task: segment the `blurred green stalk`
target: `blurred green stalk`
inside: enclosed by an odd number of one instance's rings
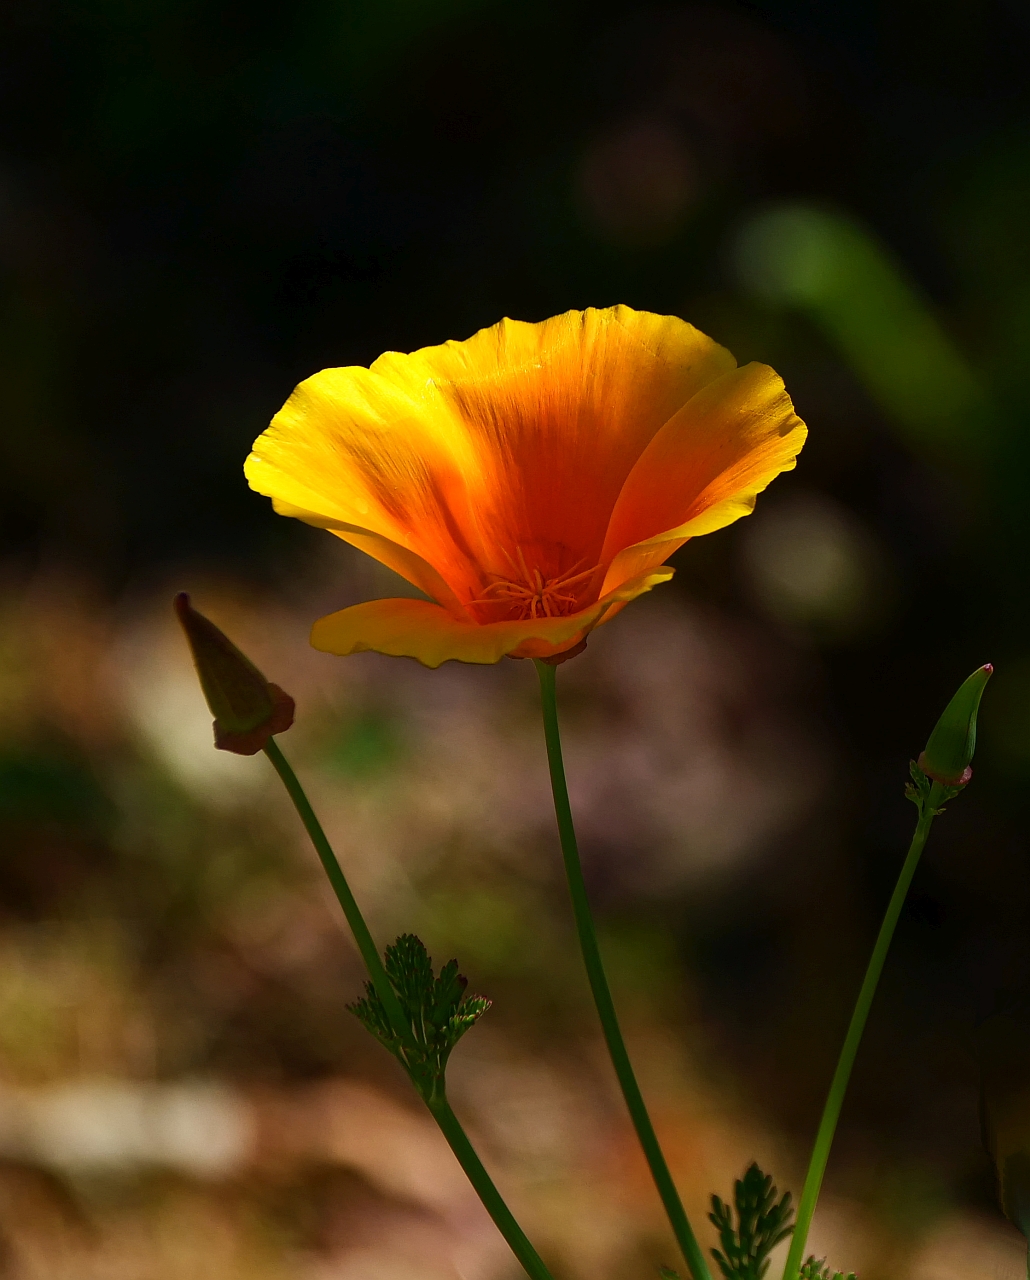
[[[414,1046],[412,1035],[377,948],[334,852],[295,773],[271,736],[263,749],[280,777],[309,835],[350,927],[373,984],[395,1031],[404,1043]],[[495,1186],[446,1098],[441,1096],[426,1104],[459,1163],[498,1229],[527,1274],[534,1280],[553,1280],[551,1274],[517,1222]]]
[[[993,407],[973,368],[938,320],[930,303],[879,241],[861,223],[838,212],[800,204],[786,204],[759,214],[744,227],[735,246],[738,272],[745,289],[766,302],[806,312],[838,350],[913,448],[940,461],[958,462],[966,475],[979,468],[995,427]]]
[[[622,1093],[673,1231],[694,1280],[711,1280],[711,1275],[694,1234],[651,1122],[622,1036],[601,955],[582,870],[564,769],[556,702],[556,666],[535,659],[540,682],[545,741],[560,841],[583,961],[609,1053]]]
[[[939,806],[950,793],[940,783],[934,782],[927,798],[921,805],[915,831],[880,929],[855,1006],[822,1114],[800,1199],[790,1248],[784,1270],[784,1280],[798,1280],[809,1231],[822,1183],[832,1142],[860,1042],[892,939],[910,886]]]

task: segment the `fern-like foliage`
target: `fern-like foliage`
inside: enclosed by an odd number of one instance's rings
[[[718,1228],[726,1254],[712,1250],[725,1277],[762,1276],[769,1267],[768,1252],[793,1231],[789,1194],[776,1204],[776,1188],[771,1185],[771,1178],[765,1177],[754,1163],[745,1174],[744,1179],[735,1184],[735,1199],[739,1223],[750,1222],[751,1241],[754,1246],[758,1236],[764,1234],[765,1240],[754,1249],[754,1256],[748,1257],[741,1225],[733,1232],[729,1208],[717,1197],[713,1195],[713,1212],[709,1217]],[[810,1255],[799,1270],[799,1280],[857,1280],[854,1272],[831,1271],[825,1262]],[[663,1265],[658,1271],[662,1280],[681,1280],[680,1273]]]
[[[490,1007],[490,1001],[478,995],[466,995],[467,979],[459,973],[457,960],[448,961],[436,977],[426,947],[416,935],[404,934],[385,950],[385,969],[411,1031],[414,1045],[406,1044],[396,1035],[374,985],[366,981],[364,997],[348,1007],[362,1023],[404,1066],[416,1087],[427,1101],[443,1095],[445,1064],[456,1043]]]
[[[777,1191],[770,1176],[763,1173],[753,1162],[742,1178],[735,1182],[734,1194],[737,1222],[734,1227],[732,1209],[716,1195],[712,1195],[712,1213],[708,1216],[719,1232],[721,1248],[711,1250],[725,1280],[761,1280],[769,1268],[769,1254],[776,1245],[791,1234],[793,1213],[790,1192],[777,1201]]]
[[[800,1280],[856,1280],[855,1272],[845,1274],[839,1271],[832,1271],[826,1264],[825,1260],[817,1260],[814,1256],[810,1256],[801,1268],[799,1274]]]

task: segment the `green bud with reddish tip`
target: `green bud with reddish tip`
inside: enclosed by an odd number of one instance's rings
[[[939,720],[918,760],[918,765],[929,778],[951,787],[961,787],[966,785],[972,777],[971,760],[975,751],[977,714],[984,689],[993,671],[992,664],[985,664],[966,679],[951,700]]]
[[[295,701],[279,687],[269,682],[252,662],[208,619],[193,608],[186,593],[179,593],[174,599],[174,608],[188,640],[203,693],[214,718],[215,747],[239,754],[252,755],[263,749],[271,736],[284,731],[293,724]]]

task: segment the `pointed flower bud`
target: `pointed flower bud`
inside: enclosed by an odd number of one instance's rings
[[[283,732],[293,724],[295,701],[275,684],[270,683],[249,659],[208,619],[193,608],[186,593],[181,593],[174,599],[174,608],[188,640],[204,696],[214,716],[215,747],[244,755],[252,755],[263,749],[270,736]]]
[[[984,688],[993,671],[992,664],[985,664],[966,679],[948,704],[918,759],[918,765],[927,776],[947,786],[964,787],[972,777],[971,760],[975,750],[977,713]]]

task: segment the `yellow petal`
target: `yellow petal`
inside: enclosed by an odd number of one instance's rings
[[[387,353],[370,367],[327,370],[303,382],[257,443],[246,467],[251,486],[285,506],[378,535],[431,564],[462,601],[476,598],[492,574],[505,574],[520,548],[532,559],[553,553],[559,560],[544,572],[566,572],[572,563],[597,564],[614,503],[638,456],[658,430],[697,390],[735,366],[731,355],[681,319],[617,308],[570,312],[535,325],[507,320],[466,340],[405,354]]]
[[[312,629],[311,643],[317,650],[343,656],[366,651],[414,658],[431,668],[451,659],[488,665],[507,655],[519,657],[548,657],[572,647],[630,600],[673,576],[669,568],[629,581],[588,608],[570,616],[484,624],[464,622],[432,602],[408,599],[385,599],[358,604],[318,620]]]
[[[700,390],[652,439],[627,478],[616,504],[605,540],[602,562],[610,560],[602,593],[663,563],[688,538],[714,531],[753,511],[757,495],[780,473],[793,468],[808,431],[795,412],[781,380],[768,366],[754,364],[726,373]]]
[[[390,546],[400,547],[431,566],[446,581],[462,581],[467,574],[468,555],[447,534],[450,506],[460,507],[467,501],[463,473],[471,467],[471,458],[457,456],[460,443],[445,410],[441,410],[429,387],[421,405],[374,371],[362,368],[327,369],[301,384],[256,443],[244,467],[251,488],[272,498],[277,508],[339,532],[349,526],[386,540],[368,552],[397,569]]]
[[[323,528],[378,560],[459,616],[467,616],[463,606],[446,582],[434,567],[406,548],[372,531],[292,506],[282,501],[274,500],[272,505],[278,514],[297,518],[316,527]]]

